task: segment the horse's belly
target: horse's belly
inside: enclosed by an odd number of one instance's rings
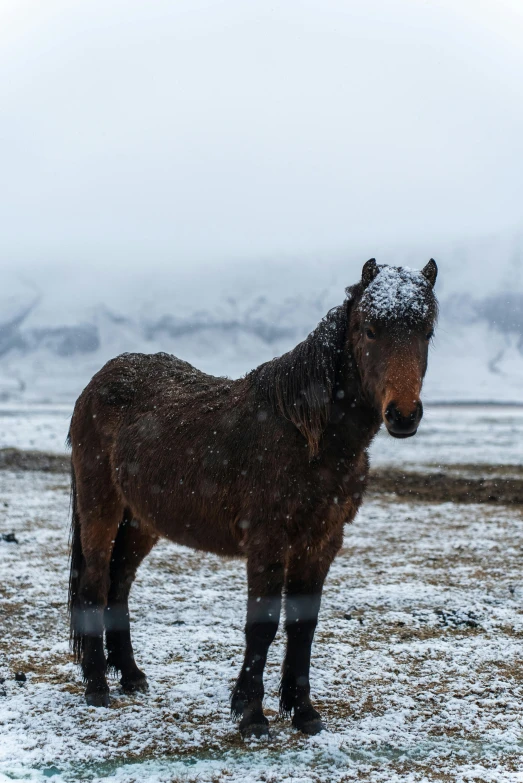
[[[125,500],[132,513],[151,533],[185,546],[226,556],[238,556],[242,555],[241,538],[241,530],[236,530],[234,524],[234,516],[208,504],[203,504],[191,496],[186,498],[179,489],[175,491],[168,486],[161,488],[157,484],[145,485],[137,481],[131,480],[125,483]]]
[[[231,532],[228,524],[218,524],[212,520],[176,517],[165,519],[161,516],[153,520],[154,529],[159,535],[168,539],[175,543],[195,549],[212,553],[227,557],[237,557],[243,554],[239,541]]]
[[[232,490],[229,484],[226,491],[202,471],[196,474],[187,469],[187,462],[179,458],[185,451],[180,441],[169,449],[159,448],[160,443],[174,443],[167,432],[155,426],[155,418],[149,416],[132,425],[121,430],[115,443],[113,458],[117,480],[126,503],[135,517],[153,533],[176,543],[225,556],[238,556],[242,554],[242,531],[235,526],[235,504],[229,496]]]

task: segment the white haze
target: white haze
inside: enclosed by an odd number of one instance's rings
[[[4,0],[0,6],[0,262],[4,268],[51,270],[64,262],[94,273],[113,265],[143,270],[162,264],[179,271],[194,262],[221,266],[225,261],[326,254],[376,255],[375,248],[415,242],[435,256],[433,247],[449,240],[521,227],[523,196],[523,26],[520,2],[342,0],[237,1],[171,0],[79,0]]]

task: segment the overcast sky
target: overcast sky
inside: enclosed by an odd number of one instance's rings
[[[69,261],[84,264],[124,261],[143,266],[156,261],[179,264],[343,251],[349,247],[474,236],[523,226],[523,3],[519,0],[219,0],[2,0],[0,7],[0,263],[4,265]]]

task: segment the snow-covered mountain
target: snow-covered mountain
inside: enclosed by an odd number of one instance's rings
[[[335,258],[223,264],[188,268],[178,264],[169,269],[144,266],[133,272],[120,265],[110,269],[97,265],[45,268],[41,266],[23,272],[11,269],[5,273],[0,303],[0,393],[4,400],[71,402],[95,371],[109,358],[124,351],[169,351],[212,373],[235,377],[297,344],[331,307],[343,301],[345,286],[357,281],[365,255],[353,254],[350,261]],[[425,399],[436,401],[523,401],[523,238],[518,237],[471,242],[440,249],[438,290],[442,312],[426,381]],[[378,261],[420,267],[427,261],[418,249],[377,254]]]

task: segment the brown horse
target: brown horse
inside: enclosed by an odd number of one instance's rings
[[[323,724],[310,699],[309,666],[323,585],[331,563],[341,546],[344,524],[353,520],[362,501],[368,470],[367,448],[383,421],[393,437],[414,436],[422,415],[420,392],[438,306],[433,291],[437,270],[433,259],[420,271],[377,265],[373,258],[364,265],[361,281],[347,290],[345,303],[331,310],[314,331],[295,348],[235,381],[209,376],[171,355],[124,354],[109,362],[93,378],[76,403],[69,435],[72,448],[72,546],[70,588],[71,636],[76,660],[81,662],[89,705],[108,706],[107,668],[119,670],[124,690],[146,690],[146,677],[135,663],[130,634],[128,595],[138,567],[161,536],[199,550],[246,558],[248,583],[245,659],[232,693],[231,708],[243,735],[268,735],[268,722],[262,710],[264,670],[268,649],[277,632],[283,595],[287,643],[280,688],[281,713],[292,714],[292,725],[310,735],[322,730]]]

